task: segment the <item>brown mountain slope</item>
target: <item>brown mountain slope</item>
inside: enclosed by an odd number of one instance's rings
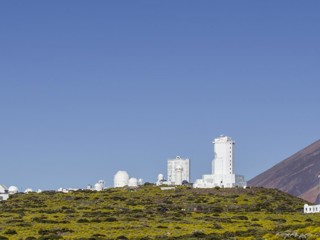
[[[320,186],[316,186],[312,188],[302,194],[297,197],[304,199],[305,199],[311,202],[318,203],[320,204]]]
[[[315,202],[318,195],[320,195],[318,186],[319,182],[318,176],[320,173],[320,139],[312,144],[298,152],[264,172],[250,180],[248,183],[249,186],[261,186],[269,188],[276,188],[283,191],[295,196],[299,196],[304,199],[311,202]]]

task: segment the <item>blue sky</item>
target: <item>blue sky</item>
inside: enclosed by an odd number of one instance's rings
[[[108,185],[112,185],[114,174],[119,170],[127,170],[131,176],[141,178],[147,181],[155,181],[158,173],[166,173],[166,160],[178,155],[190,158],[192,162],[192,181],[210,172],[213,155],[212,140],[221,134],[231,136],[236,142],[236,172],[251,178],[311,143],[319,139],[320,37],[320,5],[317,1],[118,1],[0,1],[0,158],[2,165],[0,183],[19,186],[22,190],[27,187],[47,189],[61,187],[83,187],[100,179],[105,179]]]

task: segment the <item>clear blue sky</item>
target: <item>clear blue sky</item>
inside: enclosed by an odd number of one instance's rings
[[[192,159],[192,181],[210,172],[213,155],[212,140],[221,134],[231,136],[236,142],[236,172],[243,174],[249,179],[318,139],[320,135],[320,93],[320,1],[185,1],[0,1],[0,156],[1,166],[0,183],[7,185],[16,185],[22,189],[28,187],[45,189],[63,187],[83,187],[100,179],[105,179],[108,185],[112,185],[114,174],[119,170],[127,170],[130,176],[142,178],[146,181],[155,181],[158,173],[166,173],[166,160],[178,155]]]

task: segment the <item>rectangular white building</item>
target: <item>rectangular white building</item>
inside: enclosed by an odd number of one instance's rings
[[[188,159],[183,159],[179,156],[178,156],[174,159],[170,159],[168,160],[167,171],[168,176],[167,180],[170,184],[175,185],[181,185],[183,181],[185,181],[189,182],[190,180],[190,160]]]
[[[311,205],[305,204],[304,207],[304,213],[320,213],[320,204],[318,205]]]

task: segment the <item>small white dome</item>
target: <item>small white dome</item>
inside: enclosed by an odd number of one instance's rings
[[[24,193],[30,193],[34,191],[30,188],[26,188],[28,189],[25,189]]]
[[[164,175],[163,174],[159,174],[158,176],[158,180],[159,182],[164,180]]]
[[[98,183],[97,183],[94,185],[94,189],[97,191],[102,191],[103,189],[103,188],[102,184]]]
[[[18,193],[19,190],[18,189],[16,186],[10,186],[8,190],[9,194],[14,194]]]
[[[135,178],[130,178],[128,184],[129,187],[137,187],[138,185],[138,180]]]
[[[39,189],[38,188],[37,193],[42,193],[42,191],[43,190]]]
[[[115,174],[114,179],[114,187],[123,187],[128,185],[129,181],[129,176],[127,172],[125,171],[119,171]]]

